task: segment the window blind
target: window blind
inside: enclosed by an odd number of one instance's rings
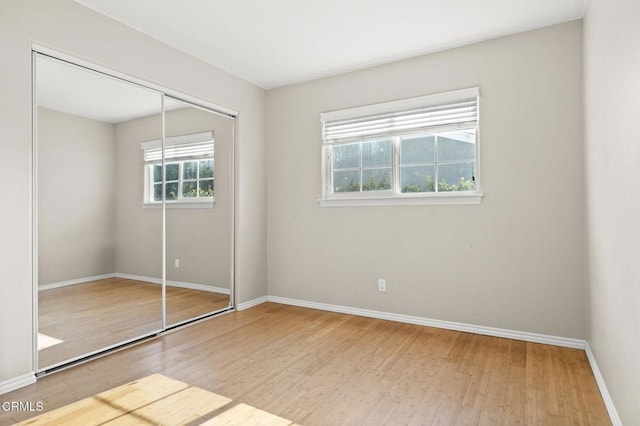
[[[213,131],[175,137],[165,138],[164,148],[165,160],[182,160],[193,159],[212,158],[214,154],[214,146]],[[162,140],[156,140],[154,141],[144,142],[140,145],[144,152],[144,163],[150,163],[162,161]]]
[[[409,133],[421,132],[437,128],[458,128],[476,125],[478,118],[478,100],[479,92],[478,87],[440,94],[349,109],[320,114],[323,125],[323,143],[329,144],[374,137],[381,137]]]

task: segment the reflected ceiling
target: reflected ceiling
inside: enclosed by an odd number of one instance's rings
[[[36,67],[37,100],[38,106],[79,116],[111,123],[117,123],[137,118],[160,113],[161,109],[161,96],[156,92],[126,82],[43,56],[38,56]]]

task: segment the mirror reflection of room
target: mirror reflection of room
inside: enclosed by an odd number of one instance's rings
[[[129,143],[126,124],[147,116],[148,123],[135,137],[150,138],[161,136],[161,94],[38,54],[36,65],[37,125],[38,284],[39,368],[49,367],[162,329],[161,285],[130,281],[118,276],[121,259],[132,255],[121,240],[124,226],[145,221],[133,230],[133,237],[148,243],[144,256],[137,256],[138,271],[151,271],[161,266],[161,250],[155,247],[161,241],[162,223],[160,214],[148,214],[143,220],[130,206],[133,200],[128,197],[127,189],[139,184],[136,161],[123,155],[123,144]]]
[[[42,55],[36,56],[37,129],[36,156],[37,160],[38,350],[38,367],[40,371],[161,331],[168,325],[178,324],[230,307],[233,203],[232,182],[233,119],[165,97],[165,136],[163,149],[163,97],[160,93]],[[163,323],[163,242],[166,250],[166,319]],[[166,227],[163,236],[163,211],[166,215]],[[163,187],[168,209],[163,208]]]
[[[234,120],[165,96],[165,154],[166,182],[165,192],[166,206],[166,308],[168,325],[174,325],[211,312],[226,308],[230,305],[232,214],[232,196],[231,192],[233,131]],[[157,203],[159,194],[157,179],[161,172],[161,165],[155,162],[153,173],[149,172],[144,175],[154,180],[154,190],[148,189],[149,195],[153,192]]]

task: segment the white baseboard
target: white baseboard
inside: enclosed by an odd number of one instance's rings
[[[526,332],[482,326],[413,316],[336,305],[298,300],[274,296],[268,296],[268,301],[271,302],[341,313],[387,320],[465,332],[524,341],[558,346],[579,349],[585,349],[585,342],[584,340]]]
[[[130,274],[116,273],[115,276],[117,278],[127,279],[131,280],[138,281],[155,284],[162,284],[162,279],[160,278],[156,278],[136,275]]]
[[[117,277],[115,273],[110,273],[96,276],[86,277],[65,281],[55,283],[40,285],[38,287],[38,291],[42,291],[84,283],[88,282],[95,281]]]
[[[268,301],[268,296],[263,296],[258,298],[241,303],[239,303],[235,308],[239,311],[245,310],[258,305],[264,303]]]
[[[613,426],[622,426],[621,420],[615,407],[612,399],[609,393],[602,375],[597,364],[595,357],[587,341],[586,343],[585,350],[586,354],[600,392],[606,407]]]
[[[4,381],[0,381],[0,395],[13,391],[18,389],[32,384],[36,382],[36,377],[34,373],[30,372],[14,378]]]

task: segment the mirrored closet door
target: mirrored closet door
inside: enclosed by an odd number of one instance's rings
[[[231,307],[233,287],[233,118],[167,96],[155,90],[41,54],[34,55],[34,155],[35,257],[34,284],[37,301],[37,371],[44,371],[157,333],[169,328]]]
[[[232,221],[233,215],[231,186],[232,174],[233,120],[169,97],[165,97],[165,110],[166,242],[166,299],[167,325],[174,325],[228,307],[230,302],[232,271],[231,267]],[[160,166],[155,164],[157,172]]]

